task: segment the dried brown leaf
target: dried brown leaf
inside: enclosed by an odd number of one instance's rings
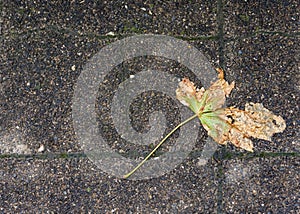
[[[203,88],[197,89],[192,82],[185,78],[179,83],[179,87],[176,91],[176,95],[179,101],[190,108],[193,112],[197,114],[204,128],[208,131],[208,135],[212,137],[216,142],[223,145],[230,141],[237,147],[253,152],[253,144],[249,137],[253,137],[270,141],[273,134],[281,132],[285,129],[286,125],[282,117],[275,115],[259,103],[246,103],[245,110],[241,110],[231,107],[224,109],[223,107],[226,98],[234,87],[234,81],[230,84],[224,80],[224,74],[222,70],[218,68],[219,75],[219,79],[215,82],[206,90]]]
[[[228,121],[233,127],[229,132],[228,140],[235,144],[239,147],[244,148],[240,144],[244,142],[247,145],[249,145],[249,140],[245,140],[251,137],[262,139],[270,141],[273,134],[283,132],[286,127],[285,121],[281,116],[277,116],[267,109],[260,103],[246,103],[244,111],[236,108],[230,107],[225,110],[225,114],[227,115]],[[240,139],[237,143],[235,139]]]

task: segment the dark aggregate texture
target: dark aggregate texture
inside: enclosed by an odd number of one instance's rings
[[[296,213],[300,213],[299,176],[300,167],[299,104],[300,81],[299,66],[299,2],[294,0],[278,1],[205,1],[201,0],[151,1],[93,1],[85,0],[79,1],[1,0],[0,8],[0,213]],[[74,131],[72,111],[73,97],[76,82],[90,59],[104,47],[123,38],[143,34],[162,34],[182,39],[198,49],[205,55],[213,67],[223,67],[228,82],[235,81],[235,87],[225,105],[234,105],[243,109],[246,102],[259,102],[275,114],[284,117],[287,126],[284,132],[275,134],[270,142],[253,138],[255,152],[251,153],[235,148],[231,145],[219,146],[213,156],[204,164],[200,157],[208,135],[200,126],[196,144],[188,157],[174,169],[159,177],[146,180],[129,180],[117,178],[101,170],[87,156]],[[123,62],[110,71],[99,85],[95,107],[100,133],[113,151],[128,158],[140,159],[153,149],[154,145],[136,145],[123,139],[116,129],[111,117],[112,99],[121,83],[148,69],[170,73],[179,79],[187,76],[199,87],[203,84],[188,68],[173,60],[154,56],[142,56]],[[150,130],[149,115],[158,110],[165,112],[167,128],[163,132],[164,136],[182,120],[178,115],[180,103],[157,91],[141,93],[130,105],[130,118],[132,127],[141,134]],[[178,130],[154,155],[154,159],[171,150],[178,135]],[[116,162],[116,167],[125,167]]]
[[[45,160],[38,159],[30,160],[2,159],[0,172],[1,176],[0,185],[2,191],[1,196],[1,211],[8,212],[59,212],[68,213],[73,212],[122,213],[155,212],[168,212],[172,213],[180,210],[187,213],[208,212],[214,212],[217,206],[216,199],[216,189],[217,187],[215,167],[210,163],[205,167],[191,167],[197,163],[191,160],[179,168],[172,171],[169,175],[163,176],[158,179],[139,181],[120,180],[100,172],[86,159],[59,159],[53,160],[49,159]]]
[[[245,160],[232,160],[223,162],[224,166],[224,184],[223,189],[224,193],[223,197],[224,201],[223,201],[226,213],[272,213],[275,211],[278,213],[296,213],[300,210],[299,175],[300,165],[299,158],[277,157],[273,159],[269,159],[261,158]]]
[[[279,133],[273,136],[273,142],[261,141],[263,140],[256,141],[257,151],[262,147],[264,151],[281,152],[299,152],[299,131],[300,127],[299,118],[300,113],[299,108],[299,69],[296,63],[298,59],[297,52],[299,52],[299,39],[295,38],[288,38],[277,35],[262,35],[252,38],[247,38],[232,42],[226,43],[227,71],[227,78],[236,81],[236,87],[228,101],[228,105],[235,105],[243,108],[246,102],[256,102],[263,103],[263,105],[274,113],[280,115],[285,119],[287,127],[283,133]]]
[[[27,35],[23,38],[19,37],[10,38],[6,39],[2,45],[2,68],[1,73],[2,79],[1,83],[3,98],[5,101],[2,107],[1,122],[1,128],[6,129],[13,128],[17,126],[22,129],[29,143],[37,142],[47,144],[47,150],[52,152],[63,151],[68,151],[73,152],[78,150],[72,129],[71,106],[71,102],[73,94],[73,88],[82,68],[89,57],[106,44],[106,41],[101,41],[94,39],[80,37],[76,35],[65,34],[58,31],[42,30],[44,31],[37,31]],[[30,145],[34,149],[36,145]],[[74,70],[71,69],[75,66]]]
[[[271,32],[290,33],[294,33],[299,32],[299,3],[297,0],[275,1],[244,1],[233,0],[224,2],[224,31],[226,37],[231,37],[248,36],[260,32]]]
[[[4,19],[9,20],[4,24],[8,25],[2,31],[7,32],[20,33],[31,29],[50,28],[68,29],[82,33],[90,32],[103,35],[112,32],[116,34],[125,33],[149,33],[192,36],[196,36],[211,35],[216,33],[216,2],[199,1],[140,1],[65,1],[61,0],[57,1],[31,1],[4,1],[2,5],[3,9]]]

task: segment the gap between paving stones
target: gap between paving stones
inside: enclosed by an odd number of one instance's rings
[[[88,31],[82,32],[68,28],[56,26],[57,25],[48,25],[47,28],[33,28],[22,32],[12,31],[9,33],[1,34],[0,39],[4,39],[8,37],[11,38],[15,38],[21,36],[23,37],[27,35],[31,35],[33,33],[39,33],[45,31],[54,32],[64,34],[62,33],[68,34],[75,35],[81,38],[95,38],[100,40],[113,39],[113,38],[120,39],[136,35],[144,35],[142,34],[130,33],[120,34],[120,33],[112,35],[107,34],[107,35],[100,34],[93,32]],[[168,36],[171,36],[175,38],[181,39],[185,41],[199,41],[212,40],[216,41],[219,39],[219,35],[201,36],[184,36],[180,35],[168,34]]]
[[[300,157],[300,153],[296,152],[263,152],[245,153],[241,152],[237,153],[222,151],[223,152],[216,153],[212,158],[217,162],[219,162],[223,160],[244,159],[264,158],[287,157]],[[44,153],[40,154],[0,154],[0,159],[12,158],[19,159],[68,159],[83,158],[87,158],[87,155],[84,153]],[[201,156],[202,150],[193,150],[189,155],[189,157],[193,158],[197,158]],[[132,157],[132,153],[125,153],[121,155],[125,156],[123,157]],[[156,153],[155,157],[156,157],[162,154],[160,153]]]
[[[176,35],[169,35],[186,41],[214,40],[218,42],[219,66],[224,68],[225,62],[225,56],[224,52],[226,43],[233,41],[254,37],[260,35],[278,35],[286,37],[296,37],[300,35],[300,33],[290,33],[275,31],[273,32],[260,30],[256,32],[253,32],[247,35],[243,36],[228,38],[224,38],[224,31],[223,0],[218,0],[217,24],[218,28],[217,35],[192,37]],[[222,160],[243,159],[268,158],[281,157],[300,157],[300,153],[296,152],[285,153],[283,152],[265,152],[243,153],[241,152],[237,153],[229,152],[224,148],[223,148],[213,156],[214,160],[218,162],[218,169],[217,178],[218,182],[217,197],[217,212],[222,214],[223,208],[223,186],[222,184],[225,178],[224,169],[222,165]],[[47,28],[36,28],[25,33],[25,35],[30,34],[33,32],[48,31],[54,31],[60,33],[72,34],[81,37],[95,38],[101,40],[111,39],[114,38],[120,39],[137,34],[129,34],[102,35],[91,32],[80,32],[67,28],[63,28],[52,25]],[[84,153],[43,153],[41,154],[31,154],[27,155],[15,154],[0,154],[0,159],[10,158],[23,159],[55,159],[59,158],[64,159],[69,159],[88,158]],[[19,33],[17,32],[11,32],[11,33],[0,36],[0,39],[4,39],[7,37],[15,37],[24,36],[24,32]],[[190,153],[190,157],[195,158],[200,157],[202,151],[195,150]],[[126,154],[125,152],[124,156],[131,156],[131,154]]]

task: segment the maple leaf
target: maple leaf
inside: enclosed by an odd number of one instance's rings
[[[230,142],[237,147],[253,152],[253,144],[249,137],[258,138],[271,141],[271,136],[275,133],[283,132],[286,126],[285,122],[283,118],[275,115],[259,103],[246,103],[245,110],[241,110],[233,107],[223,108],[226,98],[234,87],[234,81],[230,85],[224,78],[224,72],[220,69],[216,69],[219,73],[219,79],[215,82],[206,90],[202,87],[201,89],[197,89],[189,79],[185,78],[179,83],[179,87],[176,91],[176,96],[179,101],[190,108],[199,118],[204,128],[208,131],[208,135],[212,137],[219,144],[225,145]]]
[[[208,135],[212,137],[219,144],[225,145],[230,142],[237,147],[253,152],[253,144],[249,137],[259,138],[270,141],[273,134],[276,133],[283,132],[286,127],[285,121],[281,116],[277,116],[267,109],[260,103],[246,103],[244,111],[234,107],[225,108],[223,107],[226,99],[234,87],[234,81],[230,85],[224,78],[224,73],[222,69],[216,69],[219,73],[217,82],[215,82],[206,90],[202,87],[201,89],[197,89],[189,79],[185,78],[179,83],[179,87],[176,91],[176,96],[179,101],[186,106],[187,106],[196,114],[175,127],[168,135],[164,137],[156,147],[145,157],[143,161],[138,164],[134,169],[124,176],[124,178],[128,178],[146,162],[170,135],[176,131],[180,127],[197,117],[199,118],[204,128],[208,131]]]

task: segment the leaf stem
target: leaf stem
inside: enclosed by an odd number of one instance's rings
[[[170,136],[179,128],[189,122],[199,116],[196,114],[194,115],[182,122],[178,125],[162,139],[158,145],[150,152],[146,158],[135,167],[132,171],[125,175],[124,176],[123,178],[127,178],[131,176],[134,172],[142,166],[154,153]]]

